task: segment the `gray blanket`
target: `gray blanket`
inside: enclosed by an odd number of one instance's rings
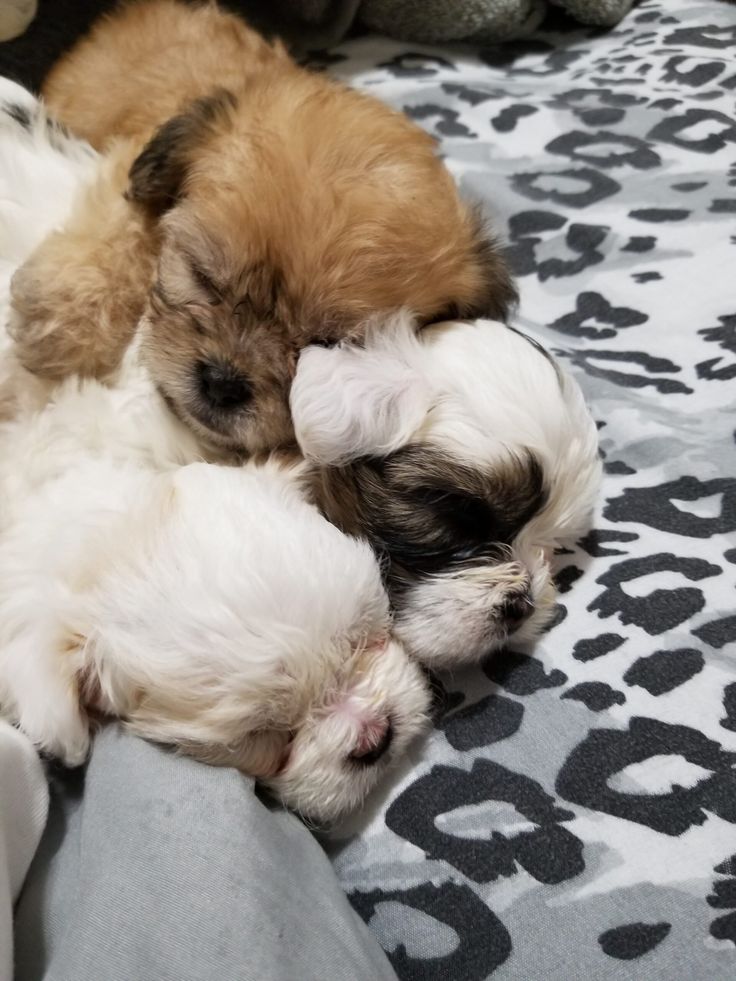
[[[263,6],[266,21],[291,39],[298,49],[304,50],[330,47],[341,40],[352,27],[357,25],[401,40],[432,43],[465,41],[488,44],[527,36],[539,26],[551,8],[561,8],[585,25],[614,26],[632,7],[633,0],[280,0],[276,3],[271,0],[241,0],[228,5],[242,11],[252,19],[261,12],[253,8]]]

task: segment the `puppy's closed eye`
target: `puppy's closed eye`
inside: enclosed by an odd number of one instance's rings
[[[213,280],[207,272],[195,260],[189,259],[189,266],[193,280],[208,304],[214,306],[222,303],[222,292],[220,288]]]
[[[467,541],[484,542],[492,541],[503,533],[496,517],[488,502],[479,497],[457,491],[451,491],[439,487],[423,486],[409,492],[409,497],[421,506],[431,510],[436,519],[443,522],[452,529],[455,535]]]

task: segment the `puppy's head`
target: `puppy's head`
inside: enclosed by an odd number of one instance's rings
[[[315,463],[309,478],[313,495],[325,513],[345,531],[366,536],[390,560],[388,578],[397,634],[414,656],[433,667],[473,661],[505,643],[511,635],[522,641],[534,637],[548,620],[555,594],[549,559],[555,544],[583,532],[594,501],[600,474],[595,428],[577,386],[536,343],[497,322],[434,325],[415,339],[409,325],[398,323],[394,333],[370,340],[366,348],[309,349],[302,354],[291,396],[299,445]]]
[[[373,552],[366,544],[347,538],[304,501],[295,483],[269,464],[257,469],[200,465],[189,466],[159,480],[159,491],[141,506],[141,516],[112,569],[99,579],[91,595],[93,629],[87,652],[86,690],[93,692],[93,708],[123,717],[140,735],[172,744],[206,762],[236,767],[266,783],[287,805],[317,821],[330,821],[358,804],[423,725],[430,697],[421,671],[389,635],[388,601]]]
[[[289,442],[293,438],[287,396],[297,353],[306,344],[360,336],[367,318],[407,308],[422,324],[457,316],[491,315],[502,320],[515,295],[506,267],[475,214],[461,202],[451,177],[436,156],[432,139],[399,113],[324,78],[281,66],[274,74],[267,70],[239,94],[221,91],[186,108],[156,133],[131,169],[128,197],[161,218],[164,243],[145,328],[147,365],[174,409],[205,438],[251,452]]]

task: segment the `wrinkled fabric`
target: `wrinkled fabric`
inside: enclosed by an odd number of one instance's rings
[[[267,807],[254,793],[253,781],[232,770],[210,767],[148,743],[110,724],[97,735],[87,769],[54,777],[48,826],[16,910],[16,981],[284,981],[291,978],[307,981],[388,981],[395,977],[379,945],[350,907],[322,851],[299,819],[280,809]]]

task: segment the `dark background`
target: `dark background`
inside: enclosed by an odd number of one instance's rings
[[[39,0],[38,13],[26,32],[17,39],[0,44],[0,75],[7,76],[37,92],[45,75],[55,61],[92,23],[99,15],[115,8],[119,0]],[[299,51],[309,47],[309,35],[305,32],[303,23],[298,23],[288,14],[289,0],[220,0],[222,6],[244,15],[251,25],[268,35],[279,35]]]

